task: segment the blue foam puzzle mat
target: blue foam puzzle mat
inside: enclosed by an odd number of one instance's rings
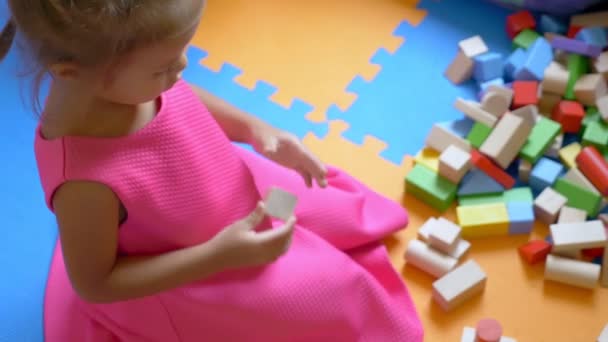
[[[369,82],[358,75],[346,89],[358,95],[357,99],[345,112],[336,106],[330,107],[327,113],[328,118],[346,120],[351,126],[342,136],[357,144],[362,144],[366,135],[374,136],[385,142],[388,146],[380,155],[386,159],[399,165],[404,155],[414,155],[423,146],[426,136],[435,122],[448,121],[462,118],[462,114],[452,107],[455,98],[476,99],[478,88],[474,80],[460,86],[453,85],[443,76],[443,72],[457,53],[459,41],[474,35],[481,35],[491,51],[507,56],[511,50],[511,43],[504,30],[504,23],[507,15],[512,12],[483,1],[468,0],[454,1],[422,0],[418,7],[427,10],[428,14],[421,24],[415,27],[405,21],[395,30],[394,35],[404,37],[405,41],[393,54],[382,48],[372,57],[371,62],[381,65],[381,69],[376,77]]]

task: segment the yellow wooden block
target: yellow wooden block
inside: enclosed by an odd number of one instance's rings
[[[563,164],[570,168],[574,167],[576,164],[575,160],[577,156],[581,151],[582,147],[578,142],[574,142],[564,147],[559,150],[559,157]]]
[[[439,165],[439,159],[440,153],[432,148],[425,147],[421,150],[417,154],[414,159],[417,164],[421,164],[430,169],[438,173]]]
[[[503,236],[509,234],[509,219],[506,204],[502,203],[490,204],[467,206],[460,206],[456,208],[457,214],[458,222],[462,229],[462,236],[466,238],[470,238],[492,236]]]

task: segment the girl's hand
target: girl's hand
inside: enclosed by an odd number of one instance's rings
[[[295,170],[303,177],[305,182],[308,187],[313,187],[313,178],[319,186],[323,188],[327,186],[326,176],[327,172],[326,168],[321,161],[317,158],[301,143],[297,137],[289,133],[275,128],[268,125],[264,125],[255,129],[252,135],[252,145],[255,150],[269,159],[285,167]]]
[[[293,234],[296,220],[294,216],[290,217],[282,226],[257,232],[255,229],[262,221],[266,215],[264,205],[261,201],[255,209],[246,217],[237,221],[224,229],[215,236],[210,242],[215,245],[220,256],[221,263],[225,269],[234,269],[243,267],[260,266],[275,261],[288,250]]]

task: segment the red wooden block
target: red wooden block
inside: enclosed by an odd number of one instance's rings
[[[579,169],[599,191],[604,196],[608,196],[608,164],[606,161],[596,148],[592,146],[588,146],[583,148],[576,158],[576,162]]]
[[[518,248],[519,254],[530,264],[534,264],[545,260],[547,256],[551,251],[552,245],[544,240],[533,240],[523,245]]]
[[[534,105],[538,104],[539,100],[539,86],[538,82],[534,81],[515,81],[512,86],[514,94],[512,104],[512,109],[516,109],[528,105]]]
[[[473,148],[471,151],[471,161],[477,168],[485,173],[507,189],[511,188],[516,184],[516,180],[485,156]]]
[[[582,125],[582,121],[585,115],[585,111],[583,106],[579,102],[562,100],[557,104],[553,110],[552,117],[553,120],[559,122],[562,126],[564,132],[571,133],[578,133]]]
[[[535,30],[536,26],[535,19],[529,11],[520,11],[508,16],[506,24],[506,31],[508,35],[513,40],[519,33],[525,29]]]
[[[584,256],[592,259],[599,256],[599,257],[603,256],[604,250],[603,246],[598,248],[583,249],[582,252],[582,253]]]
[[[570,26],[567,35],[567,37],[571,39],[575,39],[576,36],[580,30],[584,27],[572,25],[574,26]]]

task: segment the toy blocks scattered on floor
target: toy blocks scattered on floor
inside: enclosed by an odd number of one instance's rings
[[[518,342],[514,339],[509,337],[502,336],[503,330],[501,324],[497,321],[493,319],[485,318],[478,321],[475,328],[468,327],[464,327],[463,332],[461,338],[461,342]]]
[[[459,235],[447,228],[432,238],[428,232],[418,234],[426,243],[414,242],[411,254],[429,253],[426,264],[416,261],[415,254],[412,262],[431,269],[435,275],[445,277],[464,293],[478,285],[482,278],[469,277],[459,285],[456,263],[434,260],[429,251],[449,258],[460,236],[467,239],[531,233],[537,220],[552,227],[547,241],[534,240],[519,247],[519,254],[529,264],[545,262],[545,279],[593,289],[599,283],[608,287],[608,238],[606,234],[607,215],[599,213],[607,209],[608,185],[608,50],[607,25],[598,19],[607,20],[607,15],[575,16],[570,22],[543,14],[538,20],[528,11],[520,11],[508,17],[506,25],[507,34],[513,41],[513,53],[504,57],[490,50],[480,35],[460,41],[454,59],[445,72],[446,77],[457,85],[473,79],[481,90],[477,99],[457,98],[453,104],[466,118],[467,126],[455,132],[447,128],[449,124],[434,125],[426,140],[426,147],[415,159],[416,164],[406,178],[407,192],[441,212],[457,202],[456,210]],[[434,290],[434,298],[443,308],[449,308],[452,299],[458,302],[457,295],[444,293],[445,289],[440,286]],[[436,225],[437,220],[424,225]]]

